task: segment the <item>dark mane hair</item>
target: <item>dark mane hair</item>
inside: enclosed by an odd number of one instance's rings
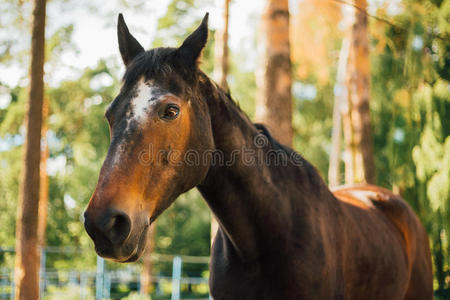
[[[151,50],[140,53],[137,57],[135,57],[129,66],[126,70],[122,80],[124,84],[124,87],[128,88],[136,82],[143,75],[147,78],[152,78],[157,77],[162,75],[167,77],[167,74],[171,72],[171,63],[176,49],[172,48],[156,48]]]
[[[266,126],[260,123],[254,123],[254,125],[258,130],[261,133],[265,135],[268,139],[270,143],[273,147],[274,149],[279,150],[277,149],[283,150],[289,155],[290,155],[294,152],[296,153],[294,150],[284,145],[280,144],[277,140],[273,138]]]
[[[300,154],[291,148],[280,143],[274,138],[272,136],[266,126],[262,124],[258,123],[254,123],[254,125],[258,130],[258,131],[266,136],[270,144],[274,150],[280,150],[284,151],[289,158],[292,163],[295,158],[296,168],[300,168],[306,175],[306,179],[312,183],[313,188],[316,188],[320,186],[326,186],[322,178],[319,174],[318,170],[307,160]]]
[[[156,78],[166,78],[170,76],[177,78],[177,74],[182,76],[183,79],[192,82],[196,74],[199,70],[196,66],[192,67],[188,67],[182,63],[182,59],[179,55],[177,48],[163,47],[156,48],[143,52],[136,56],[127,68],[122,80],[124,84],[123,86],[125,89],[130,88],[143,76],[147,79]]]

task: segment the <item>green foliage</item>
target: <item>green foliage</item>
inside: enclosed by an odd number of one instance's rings
[[[175,47],[179,46],[188,32],[192,31],[199,23],[201,16],[196,14],[197,9],[203,6],[211,0],[202,0],[198,1],[190,0],[172,0],[168,5],[166,14],[161,18],[158,21],[157,35],[152,46],[157,47],[168,46]]]
[[[444,281],[450,270],[450,188],[450,137],[450,105],[448,67],[450,60],[448,56],[450,26],[447,21],[450,13],[450,1],[404,1],[404,12],[394,18],[396,23],[409,30],[378,23],[374,24],[372,31],[383,33],[373,40],[375,50],[372,55],[372,119],[374,126],[376,159],[379,184],[389,187],[396,186],[418,214],[429,232],[438,281],[436,287],[442,289],[450,287]]]
[[[17,203],[12,199],[17,199],[19,187],[19,176],[22,165],[22,147],[18,146],[11,149],[11,151],[0,152],[0,165],[1,169],[0,186],[0,213],[0,222],[2,225],[2,230],[0,230],[0,245],[5,246],[14,245],[16,215]]]
[[[49,286],[45,294],[44,300],[57,300],[63,298],[67,300],[76,300],[80,299],[80,287],[76,285],[70,284],[67,286],[59,287],[53,286]],[[85,291],[85,295],[87,299],[93,299],[95,295],[93,295],[91,290],[90,289],[86,289]]]
[[[30,24],[29,22],[31,14],[31,6],[23,4],[23,1],[3,0],[0,6],[0,14],[2,17],[0,20],[0,63],[7,65],[13,61],[18,61],[23,62],[27,60],[24,54],[28,53],[29,44],[29,40],[25,40],[21,39],[22,35],[28,33]]]
[[[25,88],[17,87],[13,89],[8,89],[11,98],[11,102],[6,109],[0,109],[0,137],[4,138],[16,136],[16,135],[20,134],[19,130],[24,121],[24,118],[26,106],[26,100],[27,94]]]
[[[158,20],[158,29],[152,47],[179,47],[184,40],[200,23],[205,13],[200,8],[212,3],[212,0],[202,0],[198,1],[190,0],[172,0],[169,4],[165,15]],[[211,31],[209,35],[208,43],[203,51],[202,66],[203,71],[209,74],[213,71],[213,53],[214,35]],[[200,10],[203,14],[197,14]]]
[[[126,300],[152,300],[152,297],[144,296],[136,292],[132,292],[126,297],[121,299]]]
[[[236,53],[232,53],[230,61],[230,73],[227,79],[232,98],[240,107],[240,108],[250,116],[250,118],[253,118],[255,113],[256,93],[256,83],[255,74],[253,70],[246,70],[241,67],[247,59],[248,54],[236,51]]]
[[[299,97],[294,99],[294,105],[293,126],[295,131],[294,140],[294,149],[296,149],[317,168],[323,178],[327,178],[329,154],[330,142],[330,137],[332,125],[332,118],[333,102],[329,100],[333,98],[333,88],[331,84],[326,84],[323,86],[317,85],[317,92],[316,96],[313,100],[303,99]]]
[[[199,256],[209,256],[210,225],[210,214],[206,205],[198,191],[193,190],[180,196],[176,201],[157,221],[157,228],[155,242],[155,249],[156,253],[174,253],[182,255]],[[202,243],[197,242],[202,240]]]

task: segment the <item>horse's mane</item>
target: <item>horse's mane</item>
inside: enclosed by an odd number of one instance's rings
[[[289,157],[294,153],[299,156],[302,161],[306,161],[301,155],[289,147],[284,145],[280,143],[273,137],[268,129],[264,124],[251,122],[247,114],[242,110],[237,102],[233,98],[229,90],[226,91],[223,89],[216,83],[209,78],[206,74],[202,73],[202,75],[208,79],[219,93],[220,97],[224,98],[227,104],[236,109],[243,114],[258,131],[266,136],[268,140],[272,146],[274,150],[281,150],[285,152]],[[309,165],[309,163],[306,164]]]
[[[300,155],[292,149],[280,143],[274,138],[272,136],[267,128],[264,124],[258,123],[253,123],[253,125],[257,128],[259,132],[265,135],[275,150],[281,150],[285,151],[288,155],[290,155],[295,152],[296,153],[299,155]]]
[[[174,64],[176,53],[176,48],[161,47],[160,48],[156,48],[143,52],[136,56],[127,68],[122,80],[125,88],[129,88],[138,81],[142,75],[146,78],[165,77],[170,75],[176,69],[181,72],[186,72],[186,70],[182,70],[181,66],[177,66]]]
[[[300,163],[299,168],[301,164],[301,169],[306,172],[307,177],[310,181],[314,183],[312,186],[317,187],[321,185],[326,185],[320,175],[316,168],[307,160],[300,154],[291,148],[280,143],[274,138],[272,136],[266,126],[262,124],[258,123],[252,123],[257,128],[259,132],[265,135],[272,146],[274,150],[281,150],[285,152],[287,156],[291,158],[295,155],[297,163]]]

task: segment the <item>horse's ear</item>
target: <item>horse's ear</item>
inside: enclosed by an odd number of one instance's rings
[[[209,13],[206,13],[199,27],[186,38],[183,43],[178,49],[179,56],[183,61],[185,63],[195,66],[198,62],[199,57],[202,51],[206,44],[208,36],[208,19]]]
[[[117,31],[118,37],[119,48],[123,61],[126,66],[140,53],[145,51],[138,41],[131,35],[125,22],[122,14],[119,14],[118,19]]]

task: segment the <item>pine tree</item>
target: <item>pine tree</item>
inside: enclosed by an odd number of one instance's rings
[[[355,3],[355,20],[352,27],[351,42],[347,75],[348,105],[347,115],[344,119],[344,130],[347,147],[346,176],[346,183],[375,183],[375,166],[373,150],[373,141],[370,117],[369,101],[370,85],[370,68],[368,26],[367,14],[365,13],[367,9],[367,0],[357,0]]]
[[[26,132],[24,162],[19,200],[16,235],[15,294],[16,299],[38,299],[39,295],[39,268],[38,217],[40,181],[40,159],[41,153],[40,149],[43,101],[44,85],[45,34],[46,0],[35,0],[33,10],[31,53],[30,84],[28,106],[28,110],[26,116]]]
[[[267,0],[262,19],[262,26],[260,35],[262,50],[260,64],[257,76],[257,83],[259,94],[257,98],[256,115],[257,121],[265,124],[276,138],[283,144],[288,145],[292,145],[293,134],[292,123],[292,110],[291,89],[292,81],[290,51],[289,28],[289,7],[288,0]]]

